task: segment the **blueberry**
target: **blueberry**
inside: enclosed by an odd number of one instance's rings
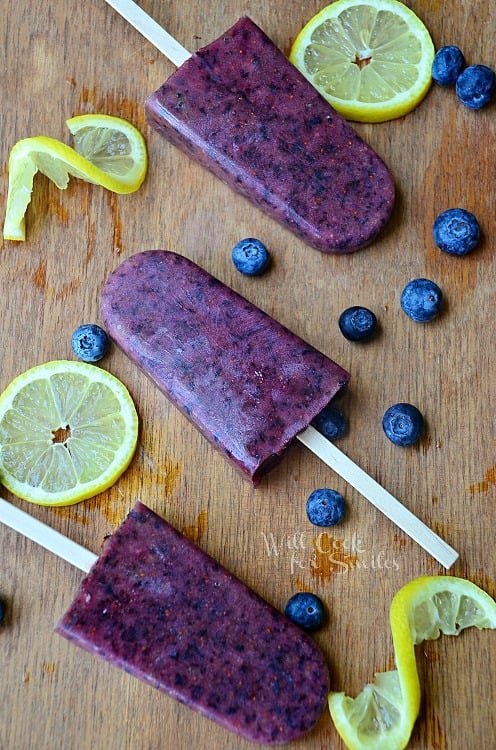
[[[322,488],[313,491],[307,499],[306,508],[307,517],[311,523],[317,526],[324,527],[333,526],[343,520],[346,510],[346,506],[344,498],[340,493],[332,489]]]
[[[365,307],[359,306],[353,306],[343,311],[340,316],[338,322],[339,327],[344,337],[351,341],[358,342],[364,342],[370,340],[376,332],[377,326],[377,319],[374,313]]]
[[[494,71],[490,68],[484,65],[472,65],[465,68],[456,80],[456,93],[461,102],[467,107],[474,110],[479,110],[488,104],[492,98],[496,89],[496,77]]]
[[[411,445],[418,441],[424,430],[424,419],[420,411],[414,406],[408,403],[397,403],[388,408],[383,417],[383,429],[387,437],[394,444],[402,447]]]
[[[460,256],[468,253],[475,248],[479,241],[480,237],[480,228],[476,217],[470,212],[464,209],[458,208],[452,208],[441,213],[435,220],[433,227],[433,235],[436,245],[443,251],[449,254]]]
[[[340,410],[328,404],[317,416],[313,421],[313,426],[329,440],[335,440],[343,436],[347,429],[347,420],[345,414]]]
[[[0,626],[3,622],[5,617],[5,605],[2,599],[0,597]]]
[[[232,251],[232,260],[237,270],[246,275],[260,275],[267,267],[270,260],[270,256],[266,247],[259,240],[252,238],[245,238],[236,244]]]
[[[459,48],[453,45],[441,47],[436,53],[432,65],[432,78],[438,84],[444,86],[451,86],[455,84],[458,77],[465,66],[465,60],[463,55]]]
[[[107,352],[109,348],[109,339],[107,334],[100,326],[93,324],[85,324],[78,327],[74,332],[72,336],[72,349],[75,355],[85,362],[92,363],[101,359]]]
[[[325,613],[323,604],[319,597],[311,593],[305,592],[294,594],[287,602],[284,613],[288,619],[302,628],[307,631],[314,631],[321,627],[324,621],[324,617]]]
[[[401,295],[400,303],[403,310],[409,317],[418,322],[427,322],[433,319],[440,311],[443,299],[442,292],[438,285],[432,281],[424,278],[417,278],[409,282],[405,287]]]

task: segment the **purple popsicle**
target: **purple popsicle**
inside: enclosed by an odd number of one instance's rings
[[[394,204],[394,186],[392,176],[383,161],[331,107],[278,49],[260,28],[245,16],[220,37],[187,60],[145,103],[148,122],[162,135],[313,247],[328,253],[346,253],[356,251],[373,241],[387,223]]]
[[[329,689],[329,673],[322,654],[312,639],[200,549],[139,501],[118,530],[108,539],[71,605],[56,627],[57,632],[79,646],[121,668],[200,712],[229,730],[261,744],[279,744],[292,741],[312,728],[325,708]]]
[[[103,288],[101,304],[104,323],[113,340],[155,383],[221,453],[254,484],[279,461],[298,433],[302,432],[348,382],[350,374],[238,294],[185,257],[161,249],[137,254],[125,260],[108,278]]]

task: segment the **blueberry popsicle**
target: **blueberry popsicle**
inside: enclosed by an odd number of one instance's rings
[[[106,538],[100,557],[0,497],[0,521],[87,573],[70,607],[57,624],[56,631],[80,647],[106,660],[214,720],[227,729],[260,744],[282,744],[297,738],[312,728],[325,708],[329,689],[329,672],[322,653],[310,637],[149,508],[138,501],[115,534]]]
[[[373,241],[387,223],[394,204],[395,192],[392,176],[382,160],[328,104],[251,19],[245,16],[215,41],[192,55],[131,0],[105,0],[179,68],[144,104],[149,123],[169,140],[310,245],[324,252],[335,253],[353,252]]]
[[[310,423],[348,383],[349,373],[187,258],[171,252],[154,250],[139,253],[125,260],[108,278],[103,288],[101,303],[103,320],[113,340],[156,384],[218,450],[254,485],[279,461],[296,438],[344,478],[375,506],[449,569],[459,555],[454,550],[377,482],[321,435]]]
[[[104,544],[101,554],[82,583],[76,597],[56,627],[57,632],[79,646],[119,667],[209,717],[229,730],[257,743],[276,744],[290,742],[311,729],[325,708],[329,689],[329,674],[323,655],[311,638],[146,506],[138,502],[118,529]]]
[[[155,383],[158,387],[232,464],[254,484],[280,460],[292,442],[348,383],[349,373],[187,258],[171,252],[154,250],[140,253],[125,260],[108,278],[103,288],[101,306],[104,323],[113,340]]]
[[[341,116],[337,114],[255,23],[245,16],[219,38],[190,57],[145,103],[148,122],[163,136],[313,247],[328,253],[351,253],[369,244],[385,226],[394,205],[394,186],[390,172],[382,160]]]

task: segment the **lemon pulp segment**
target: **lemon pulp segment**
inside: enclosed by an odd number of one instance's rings
[[[145,140],[139,131],[130,123],[122,119],[107,115],[81,115],[67,120],[66,124],[73,137],[75,150],[106,175],[112,176],[116,181],[112,188],[116,192],[133,192],[139,188],[145,178],[148,160]]]

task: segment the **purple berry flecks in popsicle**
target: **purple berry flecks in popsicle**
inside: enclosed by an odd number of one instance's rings
[[[311,638],[165,521],[141,503],[137,503],[119,529],[105,541],[102,553],[83,582],[73,602],[56,627],[57,632],[79,646],[121,668],[202,713],[228,729],[258,743],[279,744],[294,740],[314,726],[325,708],[329,689],[329,674],[323,655]]]
[[[114,341],[155,383],[159,388],[191,421],[214,446],[223,453],[241,473],[255,484],[280,460],[291,443],[347,384],[350,376],[345,370],[248,301],[185,257],[160,249],[137,254],[125,260],[108,278],[103,288],[101,306],[105,326]]]
[[[279,50],[260,28],[246,16],[220,37],[187,60],[145,103],[148,122],[166,138],[313,247],[328,253],[346,253],[356,251],[373,241],[388,221],[394,204],[395,191],[392,176],[383,161],[331,107]]]

